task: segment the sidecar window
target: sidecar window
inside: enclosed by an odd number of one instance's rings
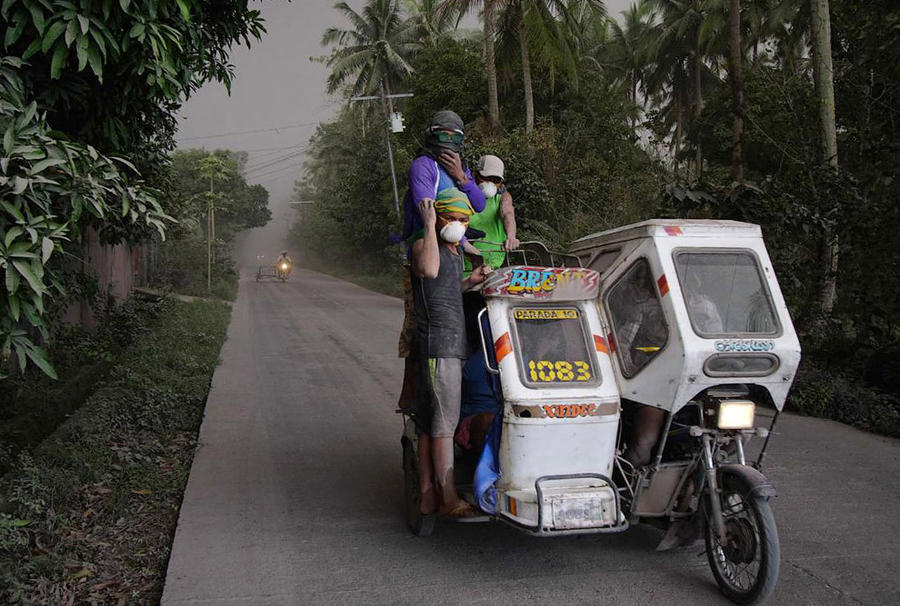
[[[693,329],[701,337],[748,335],[774,335],[778,333],[779,326],[767,287],[763,281],[756,256],[749,250],[707,250],[694,251],[676,251],[674,257],[682,292]]]
[[[656,287],[649,264],[646,259],[640,258],[628,269],[608,291],[605,299],[611,318],[616,351],[624,376],[629,378],[635,375],[655,358],[664,347],[668,337],[668,329]]]
[[[622,252],[622,247],[615,247],[615,248],[604,250],[596,254],[596,255],[590,263],[589,267],[601,274],[605,273],[616,259],[618,259]]]
[[[515,349],[519,358],[520,376],[527,387],[540,388],[557,386],[588,385],[596,384],[598,378],[588,344],[586,332],[579,309],[572,307],[516,307],[511,312],[515,335],[518,345]]]

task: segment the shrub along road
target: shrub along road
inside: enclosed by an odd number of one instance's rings
[[[159,601],[179,502],[184,490],[208,388],[226,332],[230,310],[224,304],[212,302],[185,303],[171,300],[155,305],[156,318],[130,347],[115,353],[114,367],[84,404],[32,452],[24,455],[0,482],[0,604],[154,604]]]
[[[414,538],[404,527],[399,417],[393,413],[401,367],[396,355],[396,339],[402,317],[402,302],[327,276],[298,268],[289,283],[242,281],[220,367],[216,371],[171,555],[163,605],[204,604],[250,605],[363,603],[456,604],[534,603],[723,604],[700,547],[665,553],[654,552],[661,533],[641,526],[619,535],[538,540],[500,524],[440,524],[431,539]],[[900,551],[900,518],[895,514],[900,488],[894,478],[900,459],[900,443],[827,421],[783,415],[766,467],[781,494],[773,503],[782,541],[782,574],[772,604],[877,604],[893,602],[900,590],[895,557]]]

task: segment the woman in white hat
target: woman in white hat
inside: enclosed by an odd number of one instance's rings
[[[481,251],[485,263],[493,268],[500,267],[505,259],[505,253],[518,248],[517,229],[512,197],[504,187],[504,162],[496,155],[483,155],[478,161],[474,177],[485,198],[485,209],[471,217],[469,227],[485,232],[484,241],[503,244],[504,251],[496,251],[497,246],[473,240],[472,244]]]

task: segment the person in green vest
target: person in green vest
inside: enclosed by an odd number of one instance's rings
[[[504,181],[504,162],[496,155],[484,155],[478,160],[474,176],[476,183],[484,195],[486,202],[484,210],[471,217],[469,227],[485,232],[484,241],[475,240],[470,243],[481,252],[485,264],[495,269],[503,265],[507,252],[518,248],[520,243],[516,236],[517,230],[512,197],[503,185]],[[470,272],[472,267],[467,258],[465,271]]]

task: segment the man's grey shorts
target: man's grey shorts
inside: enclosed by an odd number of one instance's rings
[[[434,395],[434,402],[435,406],[431,426],[431,437],[453,437],[459,420],[461,405],[461,396],[463,360],[458,358],[429,358],[429,368]]]

